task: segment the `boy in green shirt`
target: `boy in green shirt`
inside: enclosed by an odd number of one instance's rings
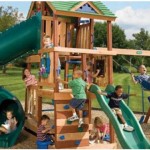
[[[83,123],[83,117],[82,119],[83,112],[82,110],[86,101],[87,97],[86,94],[85,89],[87,85],[87,84],[82,78],[82,71],[80,70],[76,70],[75,72],[74,70],[73,77],[74,79],[72,81],[66,82],[68,81],[63,81],[62,79],[58,79],[58,81],[63,83],[64,84],[68,84],[69,86],[72,90],[72,98],[70,102],[70,105],[72,109],[73,114],[74,115],[70,117],[69,116],[68,121],[74,121],[79,119],[79,123],[78,127],[82,127],[81,126]],[[76,108],[79,112],[79,118],[78,115],[76,113]]]

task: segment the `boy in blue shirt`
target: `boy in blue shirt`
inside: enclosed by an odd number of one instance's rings
[[[122,115],[122,112],[120,108],[120,102],[124,99],[126,99],[131,95],[123,93],[123,89],[121,85],[117,85],[115,88],[115,92],[113,92],[109,94],[99,91],[98,92],[99,94],[104,95],[111,100],[109,102],[108,104],[109,106],[115,114],[119,118],[123,125],[123,129],[127,131],[133,131],[134,129],[134,128],[128,125]]]

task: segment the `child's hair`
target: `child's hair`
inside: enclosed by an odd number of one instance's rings
[[[9,111],[12,115],[13,118],[14,116],[14,112],[11,110],[6,110],[6,115]]]
[[[103,124],[103,118],[101,117],[95,117],[94,122],[94,126],[97,126],[99,124]]]
[[[45,35],[43,38],[43,39],[50,38],[50,36],[49,35]]]
[[[120,85],[117,85],[115,88],[115,91],[119,90],[117,89],[121,89],[124,88]]]
[[[83,72],[80,70],[75,70],[74,73],[76,73],[80,76],[82,76]]]
[[[145,65],[141,65],[137,68],[140,69],[141,67],[145,67],[146,69],[146,66]]]
[[[44,120],[50,120],[50,118],[46,115],[42,115],[41,120],[41,121]]]
[[[22,79],[23,81],[26,77],[26,75],[24,73],[27,68],[24,68],[22,71]]]

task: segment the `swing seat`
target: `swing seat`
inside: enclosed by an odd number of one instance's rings
[[[2,148],[6,148],[10,147],[14,145],[20,133],[21,132],[24,125],[25,115],[21,104],[20,101],[9,92],[3,88],[1,86],[0,88],[0,116],[1,114],[0,121],[0,126],[5,122],[7,118],[6,117],[6,111],[11,110],[9,111],[13,111],[14,117],[15,115],[17,121],[17,125],[16,130],[12,131],[11,133],[5,134],[1,134],[0,137],[0,147]]]

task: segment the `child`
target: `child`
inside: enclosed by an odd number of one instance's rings
[[[92,139],[93,136],[96,136],[94,137],[95,139],[94,140],[98,142],[100,140],[102,142],[106,140],[109,140],[110,139],[110,135],[109,126],[106,122],[105,124],[102,117],[95,117],[94,122],[94,127],[92,133],[91,131],[90,139]],[[89,141],[91,142],[93,140]]]
[[[143,80],[148,82],[149,84],[150,82],[150,76],[148,75],[147,74],[147,70],[145,66],[146,65],[140,65],[139,67],[139,71],[140,75],[136,76],[133,75],[135,74],[131,74],[132,79],[135,84],[140,83],[143,81]],[[150,97],[150,95],[148,98],[149,101]],[[145,87],[142,88],[147,89]]]
[[[134,74],[131,74],[132,79],[135,84],[143,82],[141,81],[144,80],[150,82],[150,76],[145,73],[147,73],[147,69],[146,69],[145,65],[140,65],[139,68],[139,73],[141,74],[135,77]]]
[[[109,93],[111,94],[104,93],[100,91],[99,92],[98,90],[99,94],[104,95],[108,98],[110,99],[108,106],[109,104],[109,106],[112,110],[117,116],[119,118],[123,125],[123,129],[127,131],[133,131],[134,129],[134,128],[128,125],[122,115],[122,112],[120,108],[120,103],[122,99],[127,99],[130,95],[131,97],[131,95],[123,93],[123,89],[121,85],[117,85],[115,88],[115,92]]]
[[[37,81],[34,75],[33,76],[27,68],[23,70],[22,78],[24,81],[29,94],[28,105],[28,114],[32,114],[33,110],[32,106],[33,98],[35,103],[36,99],[36,91],[31,89],[30,90],[30,86],[37,86]]]
[[[74,78],[72,81],[68,82],[64,81],[59,78],[58,77],[58,81],[62,82],[64,84],[68,84],[69,86],[72,90],[73,95],[72,96],[72,100],[70,101],[70,105],[72,109],[73,115],[73,116],[68,118],[68,121],[74,121],[79,119],[79,124],[78,127],[81,127],[82,123],[83,125],[83,121],[82,114],[83,114],[82,110],[86,101],[87,97],[85,92],[85,88],[87,85],[87,83],[83,80],[82,79],[82,71],[80,70],[75,70],[73,74],[73,78]],[[79,110],[79,117],[78,119],[78,115],[76,113],[76,109]]]
[[[47,115],[42,115],[41,119],[41,123],[38,128],[37,133],[37,140],[40,141],[44,142],[49,141],[50,141],[51,145],[55,144],[54,143],[54,138],[53,137],[48,135],[48,133],[50,133],[51,128],[46,126],[49,124],[47,123],[51,120],[50,119]]]
[[[43,37],[44,48],[53,48],[54,46],[50,38],[50,36],[47,36],[47,35]],[[61,71],[61,65],[59,57],[58,59],[58,65],[57,72],[57,76],[60,77]],[[62,84],[60,82],[59,87],[59,89],[62,90],[63,88]]]
[[[87,64],[87,68],[85,72],[86,74],[86,82],[90,84],[93,83],[93,78],[96,78],[98,75],[100,71],[98,68],[97,71],[95,74],[92,72],[92,68],[93,66],[92,62],[88,62]]]
[[[7,134],[15,130],[16,129],[17,121],[15,117],[13,116],[13,112],[11,111],[7,111],[6,114],[7,119],[4,124],[1,125],[0,130],[0,134],[1,132]]]

